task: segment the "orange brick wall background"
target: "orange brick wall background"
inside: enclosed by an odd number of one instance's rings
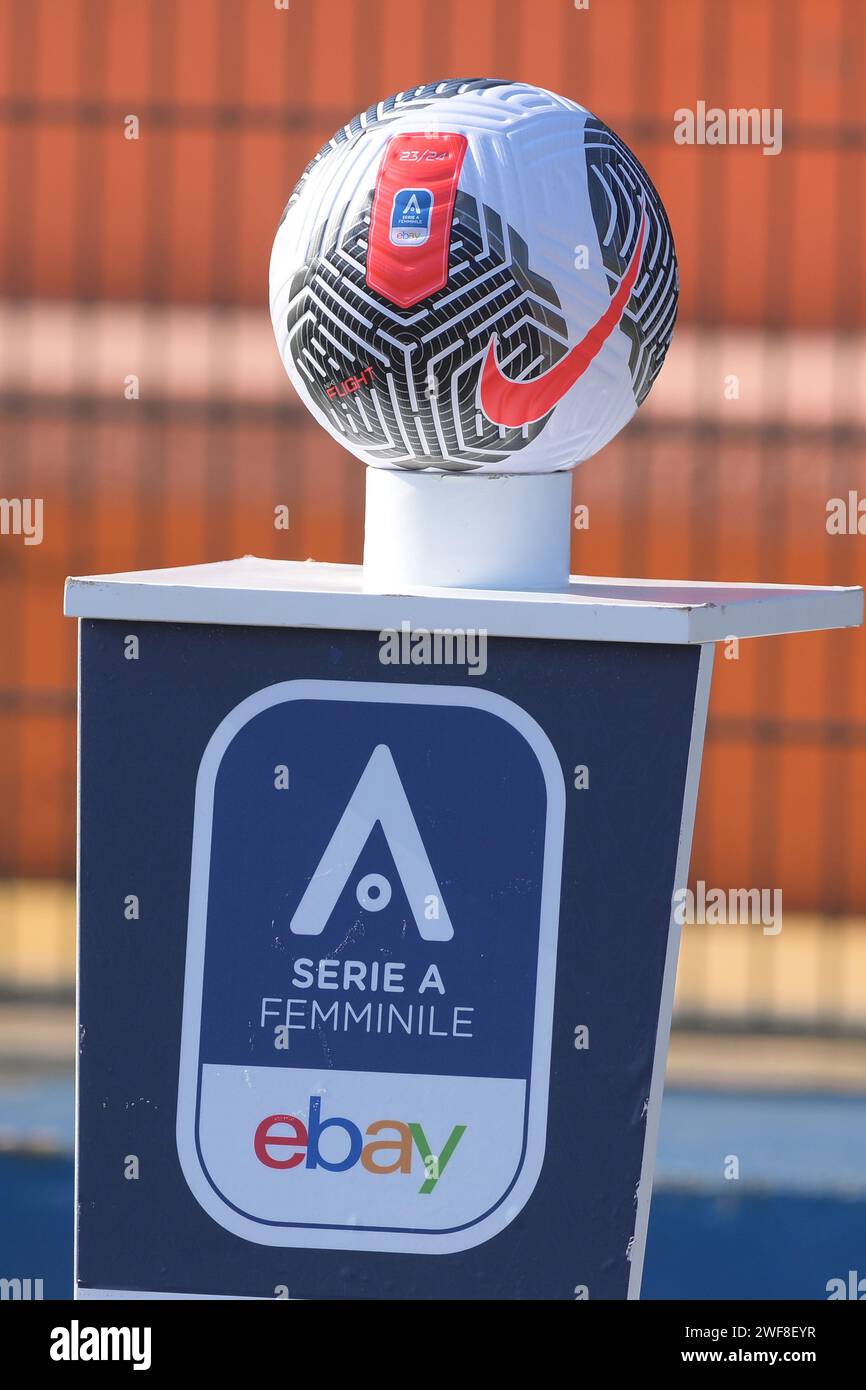
[[[0,138],[0,241],[5,293],[262,304],[270,242],[287,193],[312,154],[346,118],[395,90],[440,76],[505,75],[547,86],[579,100],[628,135],[665,199],[680,252],[684,317],[705,322],[833,326],[841,307],[838,256],[857,247],[857,228],[839,225],[845,188],[863,178],[864,66],[861,0],[597,0],[582,12],[567,0],[293,0],[285,11],[268,0],[64,0],[4,0],[0,7],[0,51],[5,55]],[[672,113],[700,99],[712,106],[782,107],[785,120],[784,157],[767,158],[750,149],[675,146]],[[144,133],[137,143],[121,139],[122,119],[138,113]],[[30,216],[20,216],[23,186]]]
[[[0,875],[71,875],[74,863],[74,626],[59,615],[65,574],[196,562],[244,554],[360,560],[364,470],[306,418],[282,376],[271,341],[266,298],[267,261],[277,218],[302,167],[335,127],[389,92],[444,76],[507,75],[551,87],[581,101],[614,126],[645,162],[666,203],[678,246],[682,280],[681,322],[669,362],[644,412],[616,443],[576,472],[575,499],[590,506],[590,530],[575,534],[573,569],[589,573],[850,584],[864,581],[863,537],[827,535],[826,500],[864,486],[864,168],[866,164],[866,5],[857,0],[591,0],[587,11],[566,0],[291,0],[287,11],[266,0],[1,0],[0,10],[0,496],[44,497],[45,538],[37,548],[0,535]],[[718,885],[782,886],[787,905],[836,913],[866,908],[866,859],[858,852],[866,807],[866,660],[859,632],[742,643],[737,661],[718,656],[693,869]],[[783,109],[783,152],[770,158],[754,147],[679,146],[673,140],[675,109],[707,105]],[[273,507],[290,506],[290,532],[273,531]],[[124,399],[127,375],[140,377],[140,399]],[[742,381],[739,401],[724,395],[731,372]],[[140,139],[124,139],[124,119],[138,117]]]

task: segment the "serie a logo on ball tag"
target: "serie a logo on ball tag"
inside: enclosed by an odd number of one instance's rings
[[[516,1217],[534,1189],[544,1157],[564,816],[564,782],[547,735],[523,709],[500,695],[458,687],[294,680],[266,688],[240,703],[217,728],[201,760],[196,796],[177,1122],[178,1153],[186,1180],[199,1203],[221,1226],[254,1242],[271,1245],[424,1253],[460,1251],[489,1239]]]
[[[395,194],[390,221],[390,241],[396,245],[423,245],[429,238],[433,196],[429,190],[422,188],[410,188],[400,190]]]

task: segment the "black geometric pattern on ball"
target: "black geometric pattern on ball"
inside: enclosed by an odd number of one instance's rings
[[[642,193],[647,215],[647,233],[638,280],[619,325],[631,340],[629,366],[634,393],[638,406],[647,395],[663,363],[676,320],[679,288],[678,270],[672,234],[663,205],[648,175],[619,137],[596,117],[587,117],[584,134],[588,187],[593,217],[612,294],[630,260],[639,231]]]
[[[499,336],[499,362],[514,380],[538,376],[568,351],[568,331],[553,284],[532,270],[526,242],[491,209],[458,191],[450,241],[448,282],[440,291],[403,310],[366,285],[365,270],[372,195],[353,227],[324,246],[324,223],[311,245],[309,260],[292,281],[287,312],[289,351],[314,400],[338,432],[383,462],[409,468],[444,467],[459,471],[506,460],[539,434],[546,420],[514,429],[493,424],[476,408],[480,367],[493,332]]]

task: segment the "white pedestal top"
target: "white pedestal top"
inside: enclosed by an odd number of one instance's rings
[[[863,622],[863,589],[836,587],[728,584],[572,576],[568,585],[551,593],[421,588],[401,595],[365,592],[362,566],[274,560],[248,556],[235,560],[176,568],[67,579],[64,612],[72,617],[147,621],[364,630],[398,629],[405,622],[413,629],[477,629],[492,636],[686,644],[856,626]]]
[[[399,593],[422,586],[470,588],[484,590],[546,592],[568,584],[571,540],[572,475],[568,472],[534,475],[440,474],[368,467],[366,472],[364,588],[375,593]]]

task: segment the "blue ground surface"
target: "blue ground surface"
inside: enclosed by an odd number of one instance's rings
[[[644,1298],[788,1298],[824,1299],[829,1278],[846,1278],[852,1268],[866,1278],[866,1099],[820,1096],[748,1095],[671,1091],[665,1099],[643,1290]],[[28,1135],[56,1151],[43,1157],[0,1152],[0,1275],[43,1279],[45,1298],[67,1298],[71,1291],[73,1177],[71,1156],[72,1096],[68,1081],[0,1085],[0,1137]],[[725,1182],[722,1173],[727,1154],[739,1157],[740,1180]]]

